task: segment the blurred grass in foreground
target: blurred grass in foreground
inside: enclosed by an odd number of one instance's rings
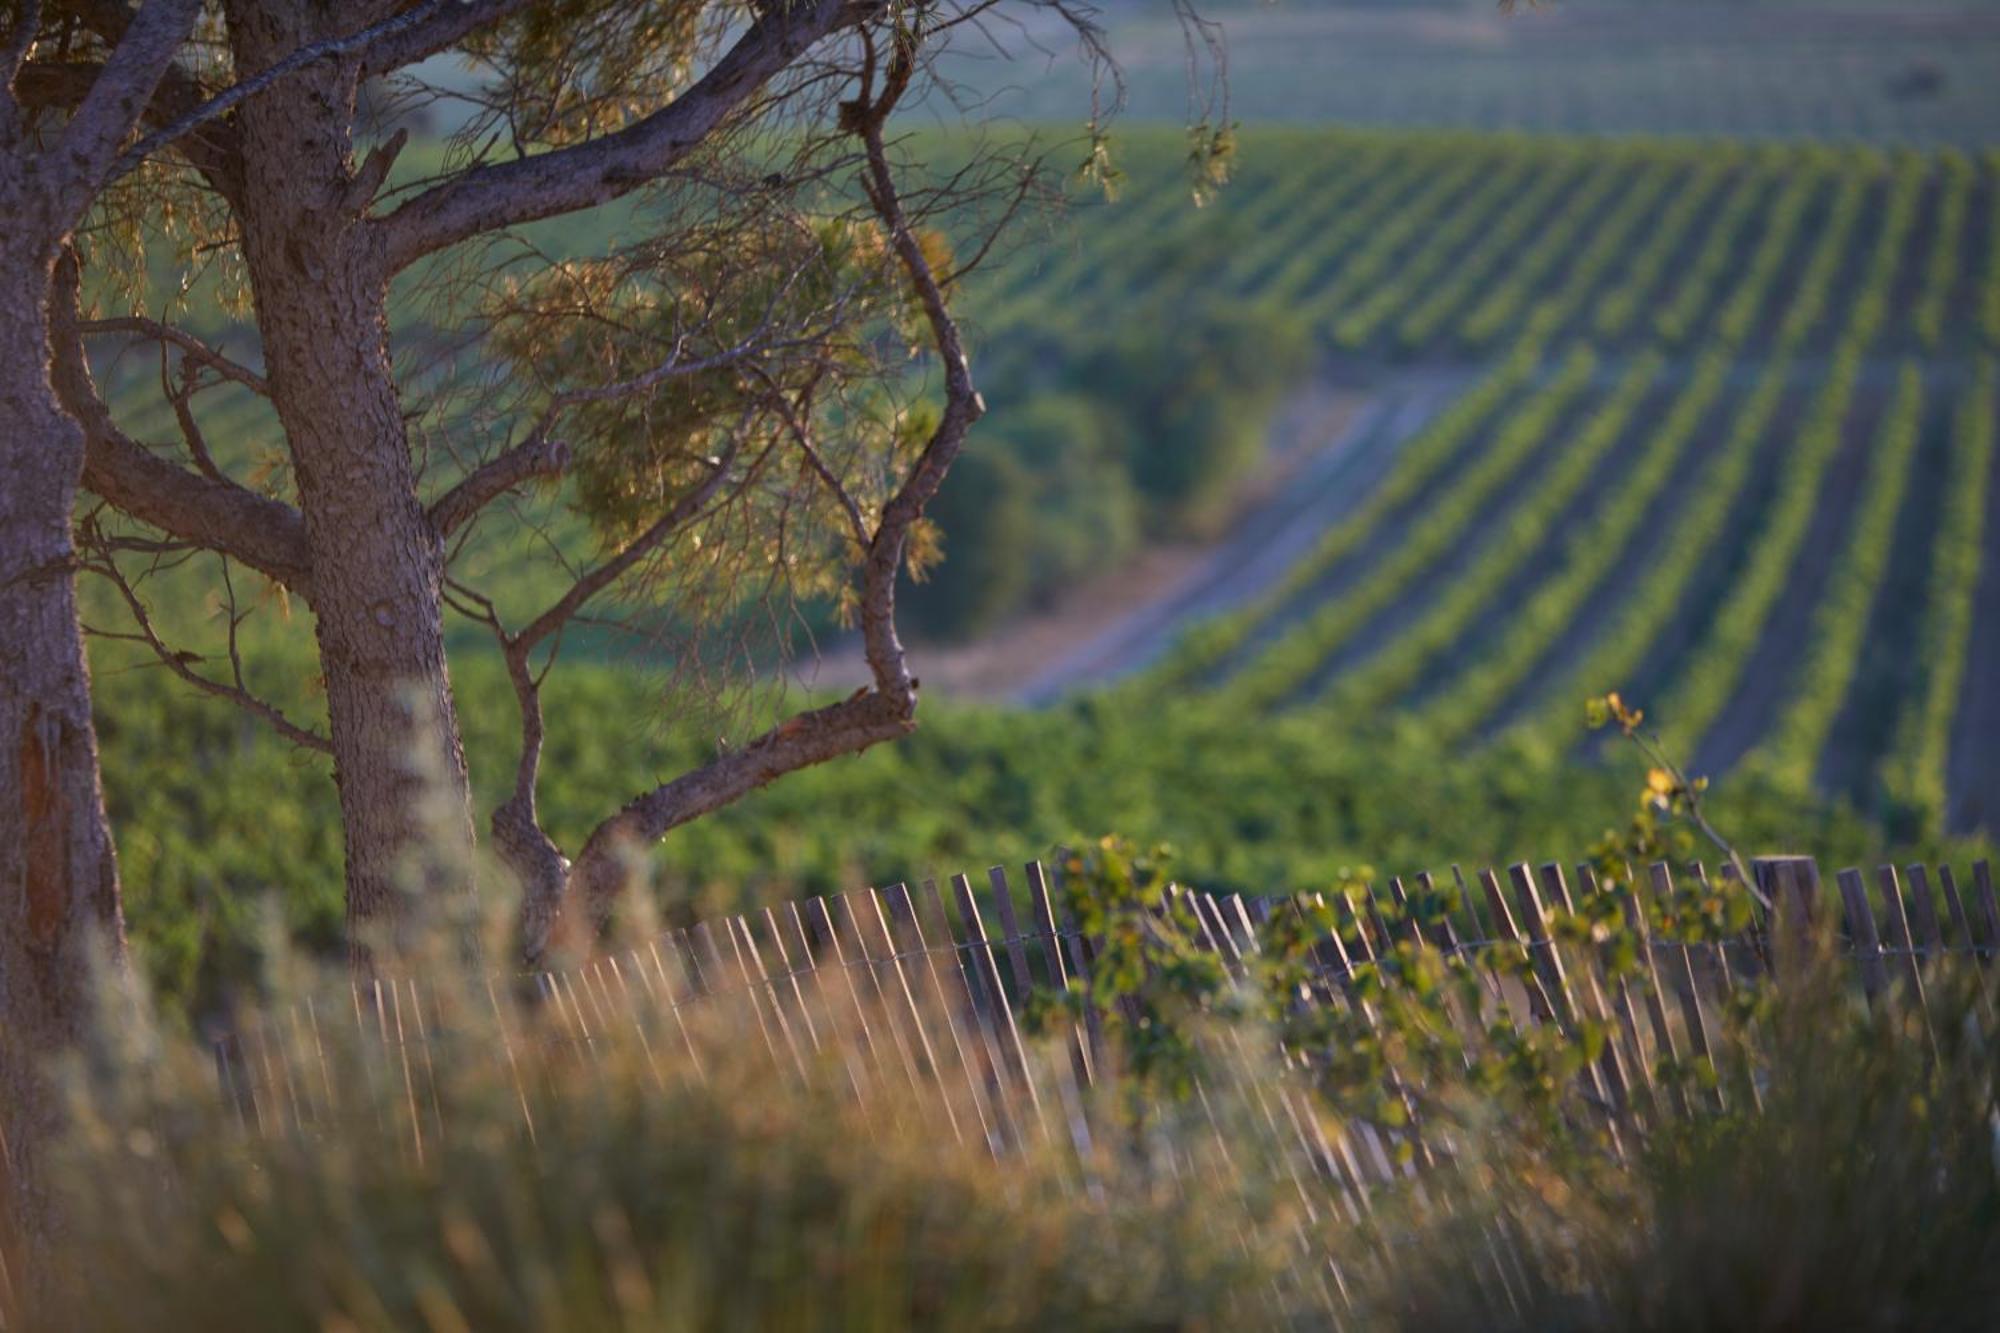
[[[600,1007],[586,1037],[560,1006],[526,1006],[446,953],[384,968],[423,981],[426,1042],[403,1044],[357,1028],[347,974],[281,963],[259,1007],[236,1025],[246,1057],[277,1049],[285,1092],[248,1113],[221,1095],[212,1056],[114,987],[99,1045],[68,1072],[76,1120],[59,1165],[68,1200],[63,1263],[40,1327],[111,1329],[1183,1328],[1273,1326],[1588,1328],[1981,1327],[2000,1304],[2000,1063],[1994,1043],[1994,971],[1959,955],[1932,962],[1922,1009],[1896,987],[1869,1007],[1829,935],[1778,984],[1743,984],[1715,1036],[1730,1109],[1659,1119],[1615,1150],[1576,1076],[1595,1056],[1549,1025],[1479,1038],[1501,1058],[1481,1059],[1436,1019],[1465,995],[1451,961],[1398,949],[1360,982],[1379,1042],[1362,1043],[1345,1007],[1302,1023],[1292,962],[1315,946],[1295,925],[1264,934],[1247,995],[1190,952],[1173,916],[1140,915],[1161,886],[1150,863],[1108,856],[1071,880],[1072,904],[1111,950],[1094,991],[1112,1040],[1095,1089],[1078,1091],[1060,1044],[1030,1045],[1042,1100],[1032,1106],[985,1075],[976,1044],[932,1043],[937,1076],[912,1078],[894,1054],[909,1014],[826,998],[793,1057],[727,992],[699,1005]],[[1319,1205],[1285,1114],[1308,1116],[1334,1141],[1382,1113],[1381,1089],[1400,1080],[1423,1109],[1424,1133],[1454,1164],[1377,1186],[1366,1217]]]

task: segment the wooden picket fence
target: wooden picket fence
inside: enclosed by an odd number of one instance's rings
[[[1000,1160],[1029,1142],[1069,1145],[1080,1180],[1089,1178],[1096,1088],[1117,1076],[1098,1011],[1059,1016],[1053,1043],[1023,1033],[1022,1004],[1039,988],[1061,990],[1090,975],[1097,954],[1042,864],[1030,862],[1019,885],[995,866],[983,895],[963,876],[809,898],[711,919],[566,968],[488,985],[500,1038],[532,1136],[531,1099],[517,1069],[520,1042],[551,1042],[563,1059],[592,1060],[600,1043],[634,1034],[651,1061],[658,1041],[685,1040],[685,1069],[701,1077],[699,1044],[686,1036],[700,1013],[730,1006],[780,1076],[845,1065],[859,1097],[883,1096],[947,1138]],[[1717,1069],[1734,1058],[1719,1028],[1732,991],[1765,974],[1784,982],[1787,949],[1813,923],[1832,926],[1868,1002],[1925,1006],[1926,981],[1947,957],[1990,969],[2000,952],[2000,905],[1985,861],[1962,882],[1950,867],[1879,867],[1873,895],[1861,871],[1841,870],[1828,894],[1811,859],[1779,856],[1751,863],[1761,906],[1742,935],[1690,944],[1649,935],[1650,903],[1674,896],[1676,869],[1657,863],[1616,891],[1615,908],[1639,942],[1635,966],[1612,967],[1599,949],[1559,938],[1555,914],[1609,908],[1593,871],[1554,863],[1450,873],[1457,910],[1442,914],[1383,910],[1442,900],[1430,874],[1390,880],[1343,911],[1343,929],[1319,941],[1301,1004],[1339,1005],[1370,1026],[1377,1020],[1354,971],[1407,941],[1461,960],[1479,977],[1477,1009],[1452,1006],[1471,1048],[1493,1024],[1597,1026],[1608,1038],[1579,1078],[1579,1100],[1621,1156],[1651,1126],[1732,1108],[1753,1110],[1760,1093],[1754,1071]],[[1255,1151],[1266,1169],[1287,1173],[1308,1221],[1298,1225],[1298,1293],[1335,1317],[1349,1307],[1352,1277],[1374,1259],[1332,1255],[1309,1229],[1320,1218],[1367,1224],[1385,1188],[1405,1189],[1457,1159],[1448,1132],[1427,1132],[1411,1089],[1391,1084],[1404,1112],[1377,1123],[1320,1115],[1305,1078],[1311,1057],[1247,1054],[1238,1043],[1199,1094],[1225,1158]],[[312,1001],[242,1020],[213,1046],[223,1096],[251,1135],[311,1128],[336,1099],[328,1077],[327,1023],[352,1023],[378,1082],[385,1079],[415,1155],[448,1131],[432,1049],[452,1020],[429,982],[409,976],[353,983],[350,1014],[330,1015]],[[1297,901],[1168,888],[1161,908],[1184,908],[1236,983],[1247,981],[1264,922]],[[1489,1280],[1503,1303],[1526,1274],[1510,1236],[1492,1234]],[[502,986],[528,985],[536,999],[509,1030]],[[1665,1071],[1702,1064],[1710,1078],[1667,1077]],[[1225,1116],[1258,1142],[1226,1141]],[[1710,872],[1698,862],[1677,872],[1706,884]]]
[[[957,1065],[1040,1110],[1047,1097],[1022,1028],[1021,1005],[1036,988],[1062,990],[1090,975],[1094,954],[1041,863],[1028,863],[1020,895],[1003,867],[991,868],[984,896],[961,874],[942,892],[935,880],[807,898],[670,930],[638,946],[528,978],[561,1039],[583,1048],[621,1025],[680,1026],[693,1008],[733,1002],[746,1007],[773,1065],[800,1069],[838,1042],[871,1067],[892,1069],[913,1085]],[[1318,945],[1308,1003],[1339,1003],[1361,1012],[1351,972],[1410,938],[1479,969],[1486,999],[1481,1012],[1461,1015],[1469,1033],[1505,1016],[1519,1025],[1596,1023],[1612,1035],[1590,1076],[1592,1097],[1618,1115],[1662,1098],[1652,1073],[1665,1062],[1712,1061],[1720,1007],[1737,986],[1771,969],[1784,944],[1784,921],[1836,910],[1842,946],[1855,965],[1855,982],[1872,1001],[1897,986],[1921,1007],[1927,971],[1949,954],[1991,963],[2000,952],[2000,912],[1988,863],[1977,862],[1963,885],[1951,867],[1881,866],[1875,874],[1879,910],[1860,870],[1840,870],[1830,897],[1811,858],[1774,856],[1751,863],[1765,910],[1740,937],[1685,944],[1649,936],[1646,897],[1674,894],[1675,870],[1655,863],[1619,898],[1624,919],[1642,941],[1636,972],[1618,975],[1588,951],[1558,946],[1550,922],[1601,892],[1591,868],[1520,864],[1466,876],[1453,866],[1458,912],[1423,922],[1414,914],[1381,915],[1374,902],[1402,904],[1434,888],[1430,873],[1390,880],[1362,904],[1349,930]],[[354,983],[349,1014],[335,1018],[311,1007],[241,1021],[212,1044],[219,1081],[247,1127],[295,1118],[323,1056],[323,1023],[351,1022],[386,1054],[414,1109],[437,1103],[426,1076],[429,1046],[443,1021],[425,981],[407,976]],[[1207,947],[1240,979],[1264,921],[1290,901],[1172,888],[1168,894],[1192,908]],[[1072,1083],[1060,1098],[1073,1103],[1102,1077],[1109,1058],[1097,1014],[1089,1013],[1065,1037]],[[1485,966],[1495,944],[1527,955],[1531,974]],[[1710,871],[1697,862],[1682,872],[1706,883]]]

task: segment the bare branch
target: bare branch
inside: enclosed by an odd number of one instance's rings
[[[856,119],[868,154],[864,186],[928,321],[944,377],[945,405],[937,425],[900,489],[885,506],[864,565],[861,619],[865,653],[878,690],[908,696],[913,709],[914,693],[894,619],[895,583],[901,569],[910,530],[943,481],[973,424],[984,414],[985,406],[973,383],[962,337],[941,285],[904,212],[883,139],[883,129],[894,102],[908,82],[914,52],[906,43],[894,54],[884,93]]]
[[[622,577],[700,512],[725,481],[738,448],[735,444],[718,460],[703,481],[683,494],[662,516],[616,553],[577,578],[570,589],[510,640],[529,650],[562,628],[586,603]]]
[[[811,469],[840,507],[859,550],[866,550],[872,540],[858,503],[827,462],[815,443],[809,426],[766,375],[764,382],[769,387],[787,431],[801,451]]]
[[[268,382],[262,375],[235,361],[186,330],[142,316],[125,316],[79,321],[77,330],[86,337],[125,334],[172,345],[190,359],[222,376],[268,398],[270,393]]]
[[[121,596],[138,630],[138,635],[108,635],[98,632],[98,636],[143,642],[174,675],[203,692],[233,703],[268,724],[282,737],[301,747],[331,755],[331,742],[317,732],[292,722],[279,708],[252,693],[246,686],[236,633],[241,617],[235,610],[232,589],[229,616],[229,654],[234,684],[218,681],[194,669],[194,663],[203,660],[199,655],[171,648],[159,637],[144,603],[108,551],[88,535],[82,543],[100,551],[99,558],[83,566],[106,580]]]
[[[160,376],[162,392],[168,400],[185,443],[197,469],[204,475],[215,481],[226,482],[226,478],[214,460],[192,409],[192,398],[199,389],[198,370],[183,357],[180,383],[174,384],[169,375],[166,347],[163,342],[160,349]]]

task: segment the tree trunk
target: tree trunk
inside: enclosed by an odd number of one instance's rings
[[[62,409],[50,381],[46,306],[55,250],[18,233],[0,250],[0,461],[0,896],[0,1132],[0,1173],[5,1182],[6,1260],[18,1292],[42,1289],[47,1278],[48,1242],[61,1228],[41,1165],[42,1146],[60,1128],[60,1106],[42,1074],[46,1060],[81,1040],[91,1022],[92,955],[116,957],[123,949],[120,886],[100,782],[87,667],[76,609],[72,508],[83,467],[84,433]]]
[[[401,889],[463,874],[473,841],[469,788],[447,669],[442,628],[443,542],[423,511],[388,352],[387,281],[380,246],[359,218],[368,201],[354,197],[349,130],[358,75],[351,61],[326,60],[298,73],[245,105],[241,123],[246,185],[240,219],[269,382],[293,463],[314,574],[314,608],[345,839],[350,940],[361,946],[370,924],[400,919]],[[353,7],[243,0],[230,6],[231,38],[242,70],[261,69],[290,50],[373,20]]]

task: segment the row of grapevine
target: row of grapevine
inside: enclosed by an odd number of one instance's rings
[[[1677,191],[1688,192],[1696,173],[1684,172],[1668,164],[1657,164],[1653,170],[1646,172],[1571,263],[1564,265],[1562,283],[1553,295],[1535,300],[1531,289],[1524,289],[1509,313],[1516,326],[1524,319],[1541,319],[1554,328],[1566,328],[1576,321],[1598,290],[1601,282],[1612,277],[1615,264],[1627,259],[1637,229],[1661,211],[1661,200]],[[1460,332],[1467,341],[1494,342],[1505,323],[1481,329],[1476,318],[1468,318]],[[1671,245],[1678,239],[1661,227],[1654,227],[1658,241]]]
[[[1865,341],[1849,340],[1836,352],[1830,372],[1782,462],[1776,496],[1758,521],[1758,537],[1693,658],[1699,669],[1687,671],[1654,712],[1677,745],[1691,746],[1704,736],[1734,695],[1773,609],[1784,591],[1815,511],[1821,485],[1839,451],[1858,380]]]
[[[1772,205],[1759,240],[1745,270],[1715,316],[1715,335],[1730,346],[1741,347],[1746,341],[1763,306],[1764,292],[1775,284],[1805,220],[1809,204],[1822,187],[1821,180],[1803,173],[1790,180]],[[1695,331],[1692,317],[1687,325],[1677,325],[1675,333],[1668,335],[1677,339]]]
[[[1737,494],[1750,477],[1757,454],[1782,403],[1793,367],[1786,361],[1769,362],[1730,423],[1717,454],[1702,471],[1699,485],[1705,493],[1679,516],[1662,548],[1649,556],[1643,576],[1596,637],[1593,645],[1565,676],[1542,693],[1539,709],[1517,724],[1519,730],[1559,734],[1579,720],[1577,700],[1612,688],[1626,691],[1677,606],[1684,600],[1700,569],[1723,538],[1730,513],[1727,499]]]
[[[1768,198],[1772,198],[1772,215],[1782,219],[1789,199],[1812,186],[1802,175],[1774,181],[1757,175],[1745,175],[1725,200],[1711,228],[1709,236],[1654,317],[1651,332],[1668,343],[1681,343],[1691,334],[1751,233],[1760,223],[1759,204]]]
[[[1986,517],[1995,456],[1995,418],[2000,406],[1994,362],[1982,364],[1975,388],[1963,396],[1953,420],[1949,473],[1934,544],[1929,591],[1916,654],[1927,670],[1920,692],[1903,716],[1884,773],[1889,796],[1932,827],[1946,810],[1946,772],[1970,648],[1975,600],[1982,572]]]
[[[1439,226],[1424,233],[1420,250],[1406,258],[1397,268],[1391,280],[1379,282],[1365,300],[1329,297],[1327,303],[1344,310],[1332,327],[1335,344],[1351,348],[1367,345],[1386,319],[1406,306],[1411,292],[1419,290],[1492,226],[1495,215],[1510,207],[1534,172],[1533,162],[1515,161],[1498,171],[1487,173],[1484,184]]]
[[[1365,235],[1344,259],[1335,279],[1301,293],[1300,311],[1309,319],[1340,310],[1362,286],[1380,279],[1406,257],[1413,246],[1421,246],[1426,230],[1411,225],[1411,220],[1457,215],[1482,198],[1481,186],[1490,175],[1488,162],[1462,159],[1447,170],[1436,172],[1421,192],[1410,201],[1402,217],[1391,218]]]
[[[1319,170],[1316,165],[1257,193],[1252,205],[1242,211],[1250,239],[1223,256],[1214,278],[1216,289],[1233,293],[1252,289],[1263,273],[1319,222],[1321,213],[1338,214],[1373,196],[1403,160],[1393,153],[1369,154],[1361,163],[1345,163],[1345,170]]]
[[[2000,348],[2000,190],[1989,189],[1987,211],[1987,251],[1985,256],[1980,297],[1980,326],[1988,347]],[[1988,181],[2000,172],[2000,149],[1986,155]]]
[[[1612,340],[1622,337],[1665,274],[1669,264],[1697,221],[1707,219],[1712,226],[1729,213],[1729,202],[1715,209],[1711,204],[1732,178],[1727,162],[1715,162],[1698,166],[1694,178],[1677,194],[1662,213],[1642,249],[1625,263],[1620,279],[1597,302],[1590,332],[1600,339]],[[1754,198],[1758,183],[1746,176],[1738,175],[1729,198]]]
[[[1908,345],[1940,350],[1983,327],[2000,338],[2000,223],[1976,228],[2000,195],[1994,158],[1852,149],[1524,141],[1510,136],[1342,134],[1320,143],[1294,132],[1246,142],[1247,173],[1202,209],[1189,205],[1186,179],[1169,172],[1134,184],[1131,199],[1077,208],[1080,242],[982,279],[976,318],[989,331],[1054,323],[1087,328],[1096,316],[1186,291],[1219,292],[1284,308],[1337,348],[1406,357],[1449,344],[1472,350],[1502,345],[1532,312],[1553,303],[1600,343],[1656,339],[1687,347],[1710,335],[1747,349],[1786,338],[1795,347],[1821,327],[1867,233],[1887,211],[1932,218],[1926,251],[1908,258],[1907,279],[1885,293],[1888,323]],[[1976,245],[1986,269],[1981,297],[1967,268]],[[1786,314],[1772,314],[1771,292],[1787,292]]]
[[[1164,228],[1197,226],[1198,212],[1188,206],[1188,192],[1175,178],[1169,162],[1151,160],[1164,155],[1149,152],[1134,166],[1146,188],[1136,191],[1136,198],[1115,190],[1107,199],[1099,187],[1089,186],[1066,209],[1057,236],[1075,231],[1054,251],[1060,258],[1047,265],[1036,262],[997,265],[985,273],[982,292],[988,316],[999,313],[1009,303],[1037,288],[1066,286],[1079,273],[1090,269],[1107,258],[1095,241],[1098,234],[1110,227],[1128,227],[1157,240]]]
[[[1432,716],[1448,735],[1471,730],[1512,691],[1537,638],[1559,630],[1597,581],[1604,564],[1622,548],[1724,386],[1726,357],[1714,353],[1698,364],[1695,375],[1641,455],[1637,470],[1582,541],[1581,557],[1564,561],[1564,574],[1545,581],[1525,609],[1532,615],[1510,615],[1509,646],[1495,667],[1477,672],[1477,688],[1454,689]],[[1532,552],[1548,522],[1563,512],[1581,480],[1622,429],[1629,405],[1613,395],[1538,492],[1507,520],[1510,537],[1484,552],[1476,574],[1455,583],[1441,602],[1418,625],[1334,687],[1333,704],[1342,711],[1364,710],[1386,704],[1418,682],[1426,668],[1451,646],[1517,572],[1518,562]],[[1816,315],[1825,298],[1815,293],[1832,281],[1865,193],[1858,186],[1837,202],[1801,281],[1802,293],[1785,322],[1785,342],[1796,342],[1806,327],[1799,314]],[[1597,239],[1577,263],[1585,272],[1537,309],[1542,318],[1558,325],[1580,306],[1604,254],[1614,253],[1626,224],[1650,210],[1660,192],[1641,183],[1599,231]],[[1776,269],[1766,264],[1732,299],[1740,320],[1753,321],[1765,307]],[[1642,357],[1639,374],[1658,365]],[[1662,171],[1654,181],[1672,179]]]
[[[1309,238],[1297,245],[1249,291],[1254,295],[1270,295],[1296,310],[1311,298],[1311,294],[1337,282],[1355,258],[1356,248],[1365,237],[1400,226],[1397,216],[1411,217],[1405,189],[1413,183],[1421,190],[1427,169],[1424,163],[1406,163],[1407,172],[1395,189],[1382,188],[1362,200],[1355,208],[1310,232]]]
[[[1897,391],[1873,441],[1858,510],[1844,530],[1844,548],[1814,611],[1813,627],[1803,664],[1776,727],[1759,752],[1779,775],[1804,788],[1811,783],[1835,721],[1855,675],[1877,590],[1888,564],[1922,426],[1924,400],[1921,374],[1914,364],[1902,366]]]
[[[1498,432],[1460,472],[1451,489],[1414,517],[1409,527],[1359,587],[1304,616],[1227,684],[1231,697],[1248,709],[1268,709],[1291,697],[1355,633],[1455,544],[1508,481],[1515,479],[1548,444],[1553,431],[1583,395],[1597,369],[1598,359],[1588,348],[1577,347],[1564,360],[1557,374],[1502,424]]]
[[[1963,237],[1970,205],[1974,175],[1971,164],[1963,154],[1953,152],[1940,155],[1941,180],[1937,224],[1928,255],[1922,292],[1912,320],[1923,348],[1934,352],[1942,342],[1953,288],[1959,277]]]
[[[1551,209],[1565,207],[1568,195],[1582,190],[1590,177],[1590,164],[1578,160],[1560,170],[1548,172],[1516,201],[1506,217],[1488,233],[1480,250],[1460,263],[1430,294],[1415,302],[1395,328],[1396,339],[1405,349],[1426,345],[1441,333],[1449,320],[1497,273],[1503,271],[1513,253],[1545,219]]]
[[[1458,330],[1461,343],[1474,348],[1485,346],[1518,324],[1519,317],[1549,277],[1560,272],[1568,282],[1579,271],[1592,281],[1616,254],[1617,249],[1665,184],[1664,172],[1640,169],[1600,181],[1599,190],[1582,193],[1556,224],[1543,231],[1532,248],[1509,265],[1506,279],[1465,315]],[[1597,217],[1601,203],[1622,186],[1625,200],[1605,218]],[[1580,243],[1595,230],[1596,242],[1579,250]]]
[[[1552,642],[1573,622],[1584,599],[1630,547],[1643,519],[1685,465],[1700,430],[1721,398],[1730,373],[1727,355],[1717,352],[1706,355],[1651,437],[1640,447],[1635,466],[1598,513],[1580,525],[1566,544],[1558,570],[1536,587],[1527,600],[1508,610],[1504,629],[1493,646],[1474,661],[1461,663],[1446,692],[1426,710],[1427,719],[1440,739],[1450,742],[1469,734],[1489,717],[1530,671],[1542,646]]]
[[[1819,322],[1848,253],[1849,241],[1861,220],[1867,196],[1867,183],[1849,176],[1837,183],[1829,216],[1790,293],[1790,303],[1783,309],[1776,336],[1780,351],[1796,348]],[[1741,348],[1751,332],[1749,320],[1734,326],[1725,319],[1718,332],[1725,345]]]
[[[1298,193],[1285,228],[1268,234],[1258,247],[1257,260],[1239,291],[1295,295],[1344,262],[1354,242],[1405,209],[1411,196],[1424,188],[1429,174],[1436,170],[1436,159],[1422,155],[1392,154],[1387,169],[1367,191],[1334,208],[1322,207],[1309,180],[1298,182]]]
[[[1533,490],[1497,522],[1498,531],[1478,548],[1476,561],[1462,575],[1450,581],[1437,601],[1409,628],[1355,670],[1340,678],[1327,699],[1340,712],[1368,711],[1393,704],[1417,682],[1423,670],[1459,641],[1479,615],[1492,613],[1504,589],[1578,501],[1655,389],[1663,365],[1656,353],[1637,357],[1576,433]],[[1315,682],[1308,681],[1301,694],[1312,694]]]

